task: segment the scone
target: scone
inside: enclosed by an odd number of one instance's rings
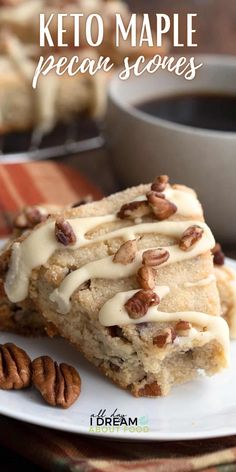
[[[0,54],[0,134],[16,131],[21,131],[36,128],[38,135],[48,132],[59,122],[67,122],[72,118],[84,115],[97,118],[103,115],[106,103],[106,87],[108,75],[102,71],[92,76],[88,73],[78,74],[72,77],[65,75],[59,76],[53,71],[46,76],[40,76],[36,89],[32,89],[32,81],[38,60],[39,50],[23,44],[13,34],[5,33]],[[91,49],[81,49],[80,54],[81,61],[88,57],[97,61],[97,53]],[[73,56],[72,51],[67,51],[62,54],[69,58]]]
[[[12,244],[3,273],[5,292],[10,301],[20,306],[30,300],[50,323],[56,326],[58,332],[76,346],[90,361],[119,386],[130,391],[136,396],[154,396],[166,395],[173,385],[191,380],[203,371],[210,376],[228,365],[229,335],[227,323],[220,316],[220,302],[215,280],[211,250],[215,244],[212,233],[204,221],[201,207],[193,191],[183,186],[169,186],[167,176],[161,176],[151,185],[142,185],[78,208],[64,211],[59,218],[52,218],[41,224]]]
[[[42,336],[47,334],[51,337],[57,335],[57,330],[51,323],[47,323],[45,319],[37,309],[32,301],[31,302],[28,298],[25,303],[20,306],[14,303],[11,303],[5,294],[3,281],[0,276],[0,331],[4,331],[11,332],[28,336]],[[8,256],[8,251],[12,243],[26,232],[41,222],[46,221],[49,215],[58,215],[62,210],[64,208],[58,205],[46,204],[42,204],[38,205],[24,207],[20,213],[16,215],[15,219],[13,222],[13,232],[0,252],[1,256],[1,263],[3,267]],[[73,204],[65,208],[77,207],[90,201],[92,201],[92,197],[90,195]]]
[[[39,78],[36,89],[32,89],[32,82],[40,55],[46,59],[53,54],[56,63],[61,56],[67,57],[68,61],[73,57],[78,55],[78,66],[87,58],[92,59],[96,65],[99,57],[109,57],[114,66],[120,66],[126,56],[133,60],[143,54],[146,58],[159,54],[164,54],[168,47],[166,41],[163,48],[131,47],[128,41],[122,41],[118,49],[115,45],[115,13],[120,13],[125,22],[129,21],[130,15],[128,7],[124,2],[118,1],[88,0],[73,0],[64,2],[60,0],[0,0],[0,135],[15,131],[22,131],[34,129],[33,144],[37,146],[42,136],[51,131],[58,122],[66,122],[83,116],[99,119],[104,116],[106,107],[107,83],[111,77],[113,68],[110,73],[101,70],[92,75],[88,73],[78,73],[72,77],[67,74],[57,75],[54,70],[45,76]],[[39,15],[43,12],[48,18],[53,13],[69,14],[78,12],[84,15],[80,24],[81,42],[79,47],[73,48],[74,31],[71,24],[72,20],[71,16],[66,17],[67,25],[67,33],[63,35],[65,41],[69,46],[65,48],[49,47],[39,48]],[[85,42],[85,22],[88,15],[95,12],[102,16],[104,23],[104,40],[99,48],[90,47]],[[56,43],[57,29],[54,21],[51,31]],[[137,27],[141,30],[139,22]]]
[[[0,275],[0,331],[11,332],[28,336],[39,336],[46,335],[48,327],[48,334],[56,334],[56,330],[50,325],[36,308],[31,300],[27,299],[24,304],[19,305],[10,302],[5,293],[3,280]],[[61,208],[61,207],[54,205],[42,205],[26,207],[17,215],[15,219],[12,233],[4,246],[0,251],[1,261],[1,269],[3,270],[6,263],[11,244],[25,232],[40,222],[46,220],[49,214],[57,214]]]
[[[224,255],[220,245],[216,244],[215,248],[213,249],[214,261],[214,270],[221,303],[221,311],[222,315],[227,322],[230,330],[230,335],[231,339],[236,339],[236,272],[230,267],[225,264]]]
[[[86,22],[89,15],[96,13],[102,17],[104,26],[104,35],[102,43],[96,48],[91,48],[91,52],[95,49],[98,55],[111,57],[112,62],[119,66],[123,61],[124,57],[129,56],[131,61],[142,55],[148,58],[157,54],[162,54],[168,49],[168,42],[165,40],[162,47],[132,46],[129,37],[125,40],[121,37],[119,47],[116,47],[116,41],[115,14],[119,13],[121,15],[124,25],[128,27],[131,15],[128,4],[124,1],[120,0],[17,0],[13,1],[10,0],[0,0],[0,28],[7,28],[24,43],[34,44],[38,44],[39,32],[39,17],[40,13],[44,13],[47,20],[54,13],[54,17],[50,24],[50,32],[54,45],[57,45],[58,31],[56,18],[57,14],[69,15],[63,18],[63,30],[64,28],[63,41],[70,47],[74,47],[74,22],[71,14],[81,14],[79,25],[79,32],[80,46],[79,51],[83,48],[88,48],[88,44],[86,41]],[[142,20],[141,15],[136,14],[136,18],[137,38],[142,30]],[[96,27],[94,22],[93,26]]]

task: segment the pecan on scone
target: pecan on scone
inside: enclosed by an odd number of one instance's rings
[[[155,179],[154,185],[143,185],[129,189],[96,202],[60,212],[63,225],[73,237],[70,244],[57,237],[57,218],[52,217],[29,232],[23,241],[14,242],[10,247],[7,268],[4,275],[4,287],[9,300],[20,305],[27,300],[32,300],[40,313],[58,329],[59,333],[78,348],[87,359],[118,385],[138,397],[166,395],[174,385],[193,379],[203,370],[209,376],[228,366],[229,336],[227,323],[220,317],[220,304],[214,273],[211,251],[215,244],[214,237],[204,220],[201,206],[192,190],[182,186],[171,186],[166,178]],[[159,185],[161,197],[150,200],[150,192]],[[162,212],[164,207],[172,210]]]

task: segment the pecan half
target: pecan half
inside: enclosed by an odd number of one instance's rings
[[[193,225],[188,228],[187,229],[183,234],[179,242],[179,246],[181,250],[186,251],[190,250],[202,237],[204,232],[203,228],[197,225]]]
[[[155,286],[155,279],[156,271],[150,267],[146,266],[142,266],[138,271],[137,276],[137,281],[141,288],[145,290],[153,290]]]
[[[39,391],[46,402],[52,406],[59,406],[63,408],[68,408],[76,401],[80,394],[81,390],[81,380],[79,375],[75,368],[67,364],[63,363],[59,365],[47,356],[43,356],[36,359],[32,362],[32,380],[33,384]]]
[[[153,397],[160,396],[162,395],[161,388],[157,382],[153,382],[149,384],[146,384],[145,386],[138,390],[138,393],[137,393],[132,389],[136,396],[141,397]]]
[[[134,201],[123,205],[117,215],[120,219],[124,219],[129,218],[133,219],[140,218],[147,215],[151,213],[151,210],[149,205],[147,201],[143,200],[144,201]]]
[[[157,192],[164,192],[169,181],[169,177],[166,175],[161,175],[156,177],[151,187],[151,190]]]
[[[145,290],[141,290],[137,292],[125,303],[125,308],[129,315],[131,319],[138,319],[143,317],[147,312],[149,308],[149,307],[157,305],[160,303],[160,299],[158,295],[154,292],[150,290],[144,291]]]
[[[147,198],[148,202],[152,209],[152,211],[154,215],[157,219],[161,221],[167,219],[177,212],[177,208],[175,204],[164,198],[164,197],[165,196],[160,193],[152,191],[151,191],[147,193]]]
[[[158,248],[153,250],[148,250],[143,253],[143,258],[142,256],[143,263],[144,265],[151,266],[159,266],[164,263],[169,259],[170,255],[170,254],[166,249],[162,248]]]
[[[55,234],[57,241],[65,246],[72,245],[76,243],[76,236],[70,223],[63,218],[64,217],[58,217],[55,223]]]
[[[212,250],[213,257],[213,261],[215,265],[220,265],[220,266],[224,265],[225,261],[225,256],[222,250],[222,248],[220,244],[218,243],[217,242],[215,246]]]
[[[171,328],[166,328],[160,331],[160,333],[153,338],[153,344],[157,346],[158,348],[162,348],[166,346],[168,344],[172,344],[176,338],[176,334],[173,328],[169,327]]]
[[[121,245],[119,249],[114,256],[113,261],[115,263],[120,263],[124,265],[127,265],[133,262],[135,258],[137,250],[137,244],[136,240],[130,240]]]
[[[176,331],[178,335],[187,336],[189,332],[192,327],[191,323],[187,321],[180,320],[180,321],[176,323],[175,328]]]
[[[12,343],[8,343],[0,346],[0,388],[5,390],[16,389],[21,389],[25,388],[29,386],[31,382],[31,371],[30,367],[31,361],[29,357],[25,351]]]

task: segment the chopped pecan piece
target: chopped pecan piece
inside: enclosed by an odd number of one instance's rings
[[[170,255],[170,254],[166,249],[162,248],[156,248],[158,249],[148,250],[143,253],[143,264],[149,266],[159,266],[164,263],[169,259]]]
[[[187,229],[183,234],[179,242],[179,246],[181,250],[186,251],[190,250],[202,237],[204,232],[203,228],[197,225],[193,225],[188,228]]]
[[[159,175],[161,176],[157,176],[153,183],[151,187],[151,190],[157,192],[164,192],[169,181],[169,177],[166,175]]]
[[[220,265],[220,266],[224,265],[225,261],[225,256],[222,250],[222,248],[220,244],[218,243],[217,242],[215,246],[212,250],[212,253],[214,257],[213,256],[213,261],[215,265]]]
[[[125,303],[126,312],[127,311],[131,319],[138,319],[143,317],[147,312],[149,308],[149,307],[157,305],[160,303],[160,299],[158,295],[154,292],[150,290],[144,291],[146,290],[141,290],[137,292]]]
[[[177,208],[175,204],[164,198],[164,197],[165,196],[158,192],[151,191],[147,193],[147,198],[148,202],[152,209],[152,211],[154,215],[157,219],[161,221],[167,219],[177,212]]]
[[[143,200],[144,201],[134,201],[123,205],[117,215],[120,219],[124,219],[128,218],[132,219],[141,218],[151,213],[151,210],[149,205],[147,201]]]
[[[114,363],[110,362],[110,369],[114,372],[119,372],[121,369],[122,368],[118,365]]]
[[[59,406],[63,408],[68,408],[76,401],[80,394],[81,390],[81,379],[76,369],[68,364],[62,363],[59,365],[47,356],[43,356],[36,359],[32,362],[32,380],[33,384],[39,391],[46,402],[52,406]]]
[[[93,199],[92,195],[89,195],[85,196],[86,197],[80,199],[80,200],[76,202],[71,205],[71,208],[76,208],[84,205],[88,203],[90,203],[94,200]]]
[[[32,228],[38,224],[43,222],[46,221],[48,214],[43,214],[40,210],[40,209],[35,206],[31,206],[33,207],[27,207],[23,209],[23,211],[16,216],[14,223],[15,228],[21,229],[25,229]]]
[[[123,336],[123,332],[121,327],[120,329],[120,327],[116,325],[108,328],[109,335],[113,338],[122,338]]]
[[[191,323],[187,321],[183,321],[181,320],[175,324],[175,329],[178,335],[188,336],[188,333],[192,327]]]
[[[28,221],[33,227],[40,223],[44,221],[46,221],[48,215],[46,214],[42,214],[42,212],[36,207],[27,207],[25,211],[26,217]]]
[[[63,218],[64,217],[58,217],[55,223],[55,234],[57,241],[65,246],[72,245],[76,243],[76,236],[70,223]]]
[[[157,346],[158,348],[162,348],[166,346],[168,344],[172,344],[176,338],[176,334],[173,328],[169,327],[171,328],[166,328],[160,331],[160,333],[153,338],[153,344]]]
[[[121,245],[119,249],[116,253],[113,259],[114,264],[115,263],[119,263],[125,265],[127,265],[133,262],[135,258],[137,250],[137,244],[136,240],[130,240]]]
[[[162,395],[161,388],[157,382],[151,382],[153,383],[147,384],[145,386],[138,390],[138,392],[136,395],[136,396],[141,397],[153,397],[160,396]]]
[[[142,266],[138,271],[137,275],[137,279],[138,283],[143,290],[153,290],[155,286],[155,279],[156,271],[150,267],[146,266]]]
[[[0,346],[0,388],[5,390],[16,389],[21,389],[25,388],[29,386],[31,382],[31,371],[30,367],[31,361],[29,357],[25,351],[12,343],[8,343]]]

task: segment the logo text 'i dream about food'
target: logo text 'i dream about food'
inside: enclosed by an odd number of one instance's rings
[[[120,413],[117,408],[115,410],[109,413],[106,409],[100,409],[98,413],[90,415],[90,423],[89,432],[100,433],[107,433],[122,432],[120,431],[134,433],[141,432],[149,432],[148,421],[148,417],[144,415],[140,417],[131,417],[126,414]]]

